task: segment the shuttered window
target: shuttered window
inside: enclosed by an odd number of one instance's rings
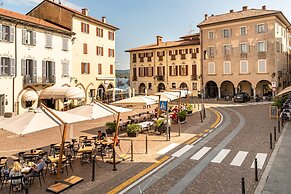
[[[240,46],[240,53],[248,53],[249,51],[249,45],[246,43],[241,43]]]
[[[267,50],[267,45],[266,41],[259,41],[257,44],[257,51],[260,52],[266,52]]]
[[[208,64],[208,74],[211,74],[209,75],[214,74],[215,74],[215,64],[216,63],[212,62]]]
[[[112,32],[108,31],[108,39],[110,40],[114,40],[114,32]]]
[[[101,47],[97,46],[96,49],[96,54],[99,56],[103,56],[103,47]]]
[[[114,49],[108,49],[108,57],[114,57]]]
[[[240,74],[247,74],[248,72],[248,62],[249,61],[243,60],[241,61],[240,62]]]
[[[110,66],[110,74],[113,75],[114,73],[114,69],[112,63]]]
[[[171,66],[170,67],[170,71],[169,69],[170,76],[177,76],[178,74],[178,66],[174,65],[173,65]]]
[[[48,48],[52,48],[52,35],[49,34],[45,34],[45,47]]]
[[[231,74],[231,62],[230,61],[227,61],[223,62],[223,74]]]
[[[87,54],[88,52],[87,48],[87,44],[85,42],[83,45],[83,54]]]
[[[98,74],[101,75],[102,73],[102,64],[98,64]]]
[[[187,76],[188,74],[188,65],[180,65],[179,68],[179,75],[182,76]]]
[[[89,28],[90,28],[89,24],[88,24],[81,22],[81,32],[89,34]]]
[[[164,75],[165,71],[165,67],[163,66],[158,66],[157,69],[157,75],[160,76]]]
[[[90,63],[81,63],[81,74],[90,74]]]
[[[62,50],[64,51],[68,51],[68,38],[62,38]]]
[[[0,24],[0,41],[10,42],[14,42],[14,27]]]
[[[267,71],[266,60],[264,59],[260,60],[258,60],[258,73],[267,73]]]
[[[194,64],[192,66],[192,75],[195,81],[197,78],[197,66],[198,65]]]
[[[16,71],[15,73],[15,60],[11,58],[3,57],[1,57],[0,66],[0,76],[11,76],[15,75]]]
[[[62,62],[62,76],[65,77],[69,77],[69,62]]]
[[[36,43],[36,32],[35,32],[31,30],[29,30],[23,29],[22,32],[22,43],[25,45],[34,45],[35,47]]]
[[[103,29],[101,28],[96,27],[96,36],[101,37],[103,37]]]

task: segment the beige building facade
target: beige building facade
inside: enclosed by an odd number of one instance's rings
[[[233,96],[238,92],[246,92],[253,97],[257,96],[262,97],[274,95],[290,84],[290,71],[288,55],[289,45],[289,37],[288,28],[291,24],[280,11],[267,10],[265,5],[260,9],[249,9],[245,5],[242,10],[236,12],[232,10],[228,13],[217,15],[205,16],[205,20],[198,24],[201,36],[201,60],[203,80],[201,84],[204,91],[204,97],[217,98],[221,98],[229,96]]]
[[[201,71],[200,68],[200,43],[199,34],[185,36],[180,38],[180,40],[163,42],[161,35],[156,37],[156,43],[127,50],[130,54],[130,86],[139,94],[154,94],[154,93],[166,90],[167,91],[175,89],[187,89],[193,93],[193,95],[197,95],[200,90]]]
[[[115,87],[115,33],[118,29],[118,28],[107,23],[106,17],[102,17],[102,21],[89,16],[89,10],[85,8],[80,12],[48,0],[45,0],[27,14],[57,24],[75,33],[71,40],[72,41],[73,57],[73,75],[71,79],[71,85],[79,87],[84,91],[86,95],[85,102],[90,102],[93,98],[102,99],[106,99],[105,93],[106,93],[108,89]]]

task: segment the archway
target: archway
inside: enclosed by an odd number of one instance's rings
[[[107,87],[107,89],[109,89],[113,88],[113,84],[111,82]]]
[[[249,94],[251,96],[253,96],[253,92],[252,85],[249,81],[244,80],[240,82],[239,81],[238,88],[237,92],[245,92]]]
[[[234,86],[232,82],[228,81],[223,81],[221,84],[221,97],[223,98],[228,96],[230,97],[234,96],[235,92]]]
[[[271,82],[270,82],[266,80],[262,80],[258,82],[256,86],[256,95],[261,96],[259,97],[268,96],[272,96],[272,87]]]
[[[97,89],[97,96],[98,100],[105,100],[105,88],[101,83]]]
[[[165,89],[165,85],[163,83],[159,83],[158,86],[158,92],[164,91]]]
[[[139,88],[139,94],[145,94],[145,91],[146,87],[144,83],[140,83]]]
[[[216,98],[218,95],[218,89],[217,84],[213,81],[209,81],[206,83],[205,90],[205,97],[208,98]]]
[[[188,88],[187,84],[183,82],[183,83],[180,84],[180,89],[188,89]]]

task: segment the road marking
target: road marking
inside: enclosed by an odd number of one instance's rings
[[[267,157],[267,154],[263,153],[257,153],[256,157],[254,158],[257,158],[257,165],[258,169],[262,169],[265,161]],[[255,168],[255,163],[254,165],[255,161],[256,160],[254,160],[251,166],[251,168]]]
[[[148,177],[149,176],[153,173],[155,172],[163,166],[167,164],[167,163],[171,161],[171,159],[169,156],[165,156],[160,160],[150,166],[136,175],[124,182],[117,187],[107,193],[108,194],[114,194],[124,189],[121,193],[123,193],[127,191],[134,186],[135,186],[134,182],[137,181],[136,183],[136,184]],[[131,187],[127,187],[130,185],[131,185]],[[140,181],[138,182],[137,180],[138,180]]]
[[[197,137],[193,137],[193,138],[189,140],[186,142],[184,143],[187,144],[191,144],[199,138]]]
[[[185,145],[185,146],[173,154],[171,155],[174,157],[179,157],[189,150],[190,149],[194,147],[191,145]]]
[[[209,129],[207,129],[203,131],[206,133],[209,132]]]
[[[205,137],[209,134],[204,134],[203,137]]]
[[[217,128],[217,126],[219,126],[222,121],[222,116],[219,112],[215,110],[215,112],[214,112],[217,116],[217,118],[215,122],[209,127],[211,128]]]
[[[209,133],[210,133],[214,130],[212,128],[210,131],[209,129]]]
[[[210,147],[203,147],[203,148],[199,150],[196,154],[195,154],[189,159],[195,160],[199,160],[212,148]]]
[[[190,145],[193,145],[197,143],[201,140],[203,139],[201,137],[199,138]]]
[[[204,133],[200,133],[196,136],[201,137],[205,134]]]
[[[230,164],[230,165],[237,166],[241,166],[241,165],[246,157],[248,153],[248,152],[243,151],[239,151],[235,157]]]
[[[221,163],[226,156],[227,156],[230,151],[229,149],[222,149],[211,162],[216,163]]]
[[[161,150],[157,152],[160,156],[161,155],[165,154],[169,151],[173,149],[179,145],[181,144],[178,143],[173,143],[167,146]]]

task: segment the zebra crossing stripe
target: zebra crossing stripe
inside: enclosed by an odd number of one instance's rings
[[[267,157],[267,154],[263,153],[257,153],[256,157],[254,158],[257,158],[257,165],[258,169],[262,169],[265,161]],[[255,161],[256,160],[254,160],[251,166],[251,168],[255,168],[255,163],[254,165]]]
[[[248,153],[248,152],[243,151],[239,151],[236,155],[235,157],[230,164],[230,165],[237,166],[241,166],[241,165],[246,157]]]
[[[169,145],[164,148],[158,152],[156,152],[160,155],[166,154],[167,152],[173,149],[179,145],[179,143],[173,143]]]
[[[171,155],[174,157],[179,157],[189,150],[190,149],[194,147],[191,145],[185,145],[185,146],[173,154]]]
[[[190,159],[194,160],[198,160],[202,158],[211,148],[212,147],[203,147],[203,148],[199,150],[196,154],[193,155]]]
[[[221,163],[226,156],[227,156],[230,151],[230,149],[222,149],[211,162],[216,163]]]

